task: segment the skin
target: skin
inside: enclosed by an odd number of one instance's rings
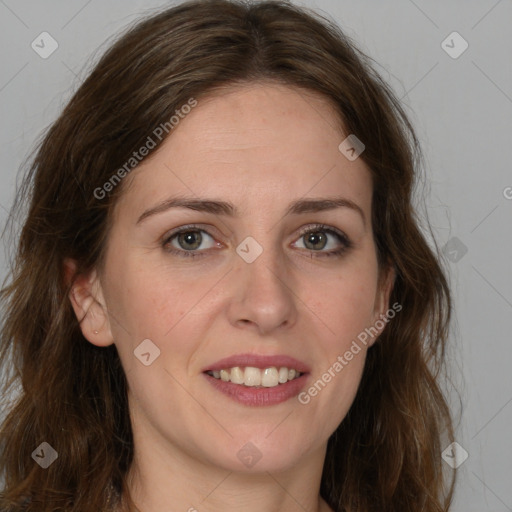
[[[354,399],[372,340],[305,406],[295,398],[267,407],[241,405],[215,390],[201,372],[205,366],[236,353],[286,354],[305,362],[312,368],[305,390],[325,373],[350,347],[357,335],[387,311],[393,275],[379,271],[371,224],[372,180],[362,158],[350,162],[337,148],[345,137],[333,108],[320,96],[281,85],[259,83],[233,87],[203,98],[172,132],[160,149],[129,175],[124,193],[116,206],[104,267],[77,279],[70,297],[86,338],[96,346],[116,345],[128,380],[135,455],[128,479],[132,497],[140,511],[183,511],[329,511],[329,507],[318,496],[327,440],[345,416]],[[144,211],[175,195],[229,201],[239,210],[238,218],[175,207],[136,222]],[[196,223],[207,232],[195,258],[181,257],[165,251],[163,239],[173,228]],[[284,215],[289,204],[296,199],[345,197],[360,206],[366,220],[354,209],[344,207],[318,212]],[[342,231],[353,245],[339,256],[321,256],[344,245],[329,233],[326,247],[317,241],[312,250],[301,230],[319,223]],[[246,263],[235,250],[248,235],[254,238],[264,250],[253,263]],[[146,367],[133,354],[143,339],[150,339],[160,350],[160,357]],[[254,443],[262,457],[251,469],[243,466],[236,453],[248,442]],[[186,252],[175,237],[172,248]]]

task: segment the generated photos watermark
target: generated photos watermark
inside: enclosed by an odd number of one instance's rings
[[[186,115],[190,113],[192,109],[198,104],[197,100],[192,97],[179,109],[176,110],[174,115],[170,117],[169,121],[162,123],[153,130],[152,134],[148,136],[144,144],[138,150],[133,152],[131,157],[100,187],[97,187],[94,191],[94,197],[98,200],[104,199],[121,181],[129,173],[149,154],[150,150],[154,149],[159,141],[160,141],[173,130]]]
[[[377,320],[373,326],[366,328],[358,334],[357,339],[354,339],[349,349],[342,355],[338,355],[337,360],[322,374],[320,378],[316,381],[305,391],[299,393],[298,398],[299,402],[305,405],[309,403],[313,397],[317,396],[320,391],[325,388],[328,383],[347,366],[352,359],[362,350],[361,344],[366,346],[370,340],[378,336],[388,322],[396,316],[396,314],[402,310],[402,305],[397,302],[395,302],[390,309]]]

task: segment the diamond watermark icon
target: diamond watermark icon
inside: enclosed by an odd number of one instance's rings
[[[31,455],[32,459],[40,465],[43,469],[47,469],[58,457],[57,451],[47,442],[43,442],[33,451]]]
[[[262,246],[256,241],[252,236],[247,237],[237,246],[236,251],[238,255],[248,263],[252,263],[262,254],[263,250]]]
[[[150,366],[160,355],[160,349],[149,339],[145,339],[138,345],[134,351],[134,355],[146,366]]]
[[[441,48],[453,59],[457,59],[466,51],[469,46],[468,42],[457,32],[453,31],[443,40],[441,44]]]
[[[442,453],[442,457],[444,461],[454,469],[456,469],[466,461],[469,456],[468,452],[459,444],[456,442],[452,442]]]
[[[248,441],[237,453],[237,457],[246,467],[251,468],[262,458],[262,454],[258,448],[252,443]]]
[[[357,159],[365,149],[365,146],[361,140],[354,134],[350,134],[347,138],[342,141],[338,147],[339,150],[348,160],[353,161]]]
[[[32,48],[41,58],[46,59],[50,57],[57,49],[59,47],[58,43],[49,33],[44,31],[40,34],[32,41],[31,46]]]
[[[446,258],[453,263],[456,263],[462,259],[468,251],[467,247],[458,237],[453,237],[443,246],[442,251]]]

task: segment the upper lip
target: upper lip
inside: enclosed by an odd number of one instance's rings
[[[243,354],[238,354],[224,358],[202,369],[203,372],[212,371],[218,371],[235,367],[253,367],[263,369],[273,367],[286,367],[289,369],[294,369],[302,373],[309,373],[310,369],[307,364],[298,360],[293,357],[285,355],[276,355],[272,356],[268,355],[261,355],[247,353]]]

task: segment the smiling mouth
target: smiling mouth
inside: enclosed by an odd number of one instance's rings
[[[238,367],[204,372],[208,375],[216,379],[248,387],[261,387],[270,388],[285,384],[302,376],[303,374],[294,368],[280,367],[270,367],[263,369],[248,366],[246,367]]]

